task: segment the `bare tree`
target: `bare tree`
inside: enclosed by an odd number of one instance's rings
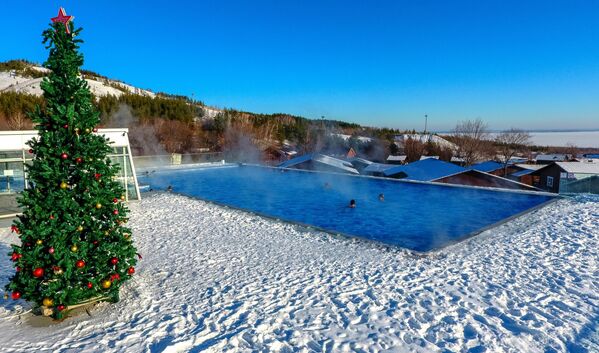
[[[568,143],[565,148],[564,151],[564,152],[567,156],[568,160],[574,160],[577,156],[580,151],[578,147],[574,144],[572,143]]]
[[[8,117],[7,122],[8,125],[10,130],[21,130],[32,127],[31,126],[31,122],[24,113],[20,112],[14,112],[13,114]]]
[[[495,139],[496,144],[499,151],[499,156],[500,160],[503,164],[504,176],[507,176],[507,167],[510,160],[513,157],[519,152],[525,152],[528,146],[531,142],[531,137],[529,133],[519,129],[511,128],[503,131],[498,134]]]
[[[489,134],[487,124],[479,118],[478,119],[463,121],[458,123],[452,132],[452,139],[457,148],[457,155],[464,159],[464,164],[468,166],[482,159],[486,156],[486,145],[488,144]]]
[[[408,137],[404,142],[404,152],[406,155],[406,162],[410,163],[419,160],[423,154],[425,149],[425,145],[421,142],[410,137]]]

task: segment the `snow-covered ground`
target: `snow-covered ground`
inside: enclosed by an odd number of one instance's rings
[[[124,288],[121,301],[116,304],[101,304],[93,309],[90,316],[79,316],[48,327],[31,327],[28,313],[19,317],[16,313],[29,307],[26,302],[0,301],[0,352],[112,352],[239,352],[339,352],[598,352],[597,324],[599,316],[599,197],[581,196],[576,200],[564,199],[461,243],[423,257],[363,241],[351,240],[175,195],[159,193],[131,205],[136,244],[144,257],[135,276]],[[12,271],[9,256],[0,257],[0,287],[5,285]],[[0,253],[7,253],[9,243],[16,238],[6,229],[0,229]]]

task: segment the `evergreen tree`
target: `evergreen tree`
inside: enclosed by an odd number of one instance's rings
[[[134,273],[136,251],[131,241],[131,231],[122,224],[127,223],[124,191],[116,178],[118,166],[111,163],[107,156],[111,149],[106,138],[94,133],[100,117],[92,103],[92,97],[86,82],[79,76],[84,57],[78,51],[81,40],[77,38],[82,28],[75,30],[70,18],[66,21],[54,20],[51,27],[43,32],[43,42],[51,52],[44,66],[52,71],[41,83],[45,101],[44,109],[37,107],[31,116],[40,135],[28,142],[34,156],[32,164],[26,169],[30,185],[18,198],[24,213],[13,223],[12,230],[20,235],[21,245],[13,245],[12,259],[17,271],[7,286],[14,300],[21,298],[32,302],[46,314],[58,319],[62,319],[73,305],[98,301],[118,301],[120,285]],[[64,19],[64,10],[60,9],[59,18]]]

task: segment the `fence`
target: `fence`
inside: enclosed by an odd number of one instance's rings
[[[144,156],[134,156],[133,159],[135,167],[140,169],[170,165],[175,165],[196,164],[220,162],[226,158],[222,152],[208,152],[206,153],[184,154],[152,155]]]
[[[599,194],[599,174],[568,173],[562,173],[560,180],[559,193],[563,194],[582,193],[588,193]]]

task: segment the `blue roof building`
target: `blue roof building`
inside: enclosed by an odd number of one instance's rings
[[[398,165],[394,164],[372,163],[362,170],[361,173],[365,175],[380,176],[384,176],[384,172],[389,169],[397,167],[397,166]]]
[[[353,174],[359,174],[359,173],[350,162],[317,153],[306,154],[281,163],[276,167],[285,168],[291,168],[307,170],[313,170],[335,172]]]
[[[484,161],[486,162],[482,162],[471,165],[471,167],[469,168],[479,171],[490,173],[499,169],[501,169],[504,167],[503,164],[495,161]]]
[[[469,170],[455,164],[431,158],[429,158],[404,165],[398,166],[384,170],[383,173],[385,177],[402,178],[420,181],[431,181],[463,172]]]

